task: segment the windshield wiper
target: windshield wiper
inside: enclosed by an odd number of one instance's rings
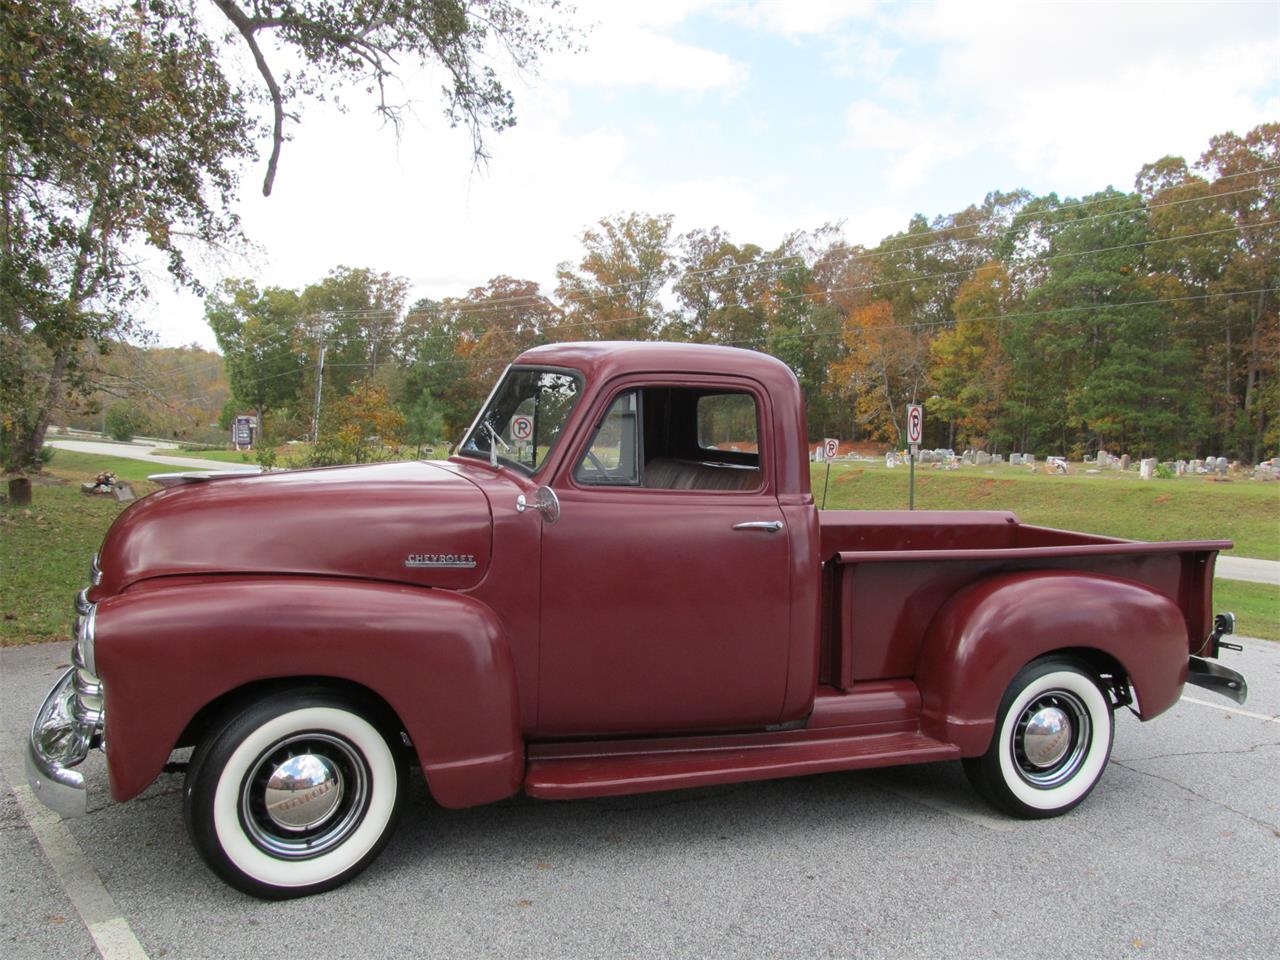
[[[510,445],[505,442],[501,437],[487,421],[482,421],[482,427],[488,431],[492,439],[489,461],[490,465],[494,467],[498,466],[498,456],[496,444],[501,444],[504,450],[510,450]]]

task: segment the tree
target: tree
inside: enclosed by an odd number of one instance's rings
[[[409,104],[398,102],[390,90],[404,64],[428,63],[441,68],[447,78],[441,89],[449,122],[469,129],[475,161],[486,159],[485,131],[497,132],[515,125],[514,97],[485,59],[493,50],[502,51],[520,73],[531,72],[543,52],[572,44],[572,30],[529,11],[557,11],[561,0],[524,0],[518,5],[510,0],[397,0],[393,3],[356,0],[212,0],[216,7],[237,31],[253,58],[272,111],[271,148],[263,184],[263,195],[271,194],[288,121],[298,122],[299,103],[355,83],[375,98],[375,111],[398,130]],[[184,15],[193,0],[151,0],[173,18]],[[289,63],[289,71],[277,77],[282,62]]]
[[[139,242],[159,250],[177,281],[199,289],[185,257],[187,243],[229,245],[240,239],[232,208],[240,161],[254,156],[259,129],[250,109],[255,94],[266,98],[272,113],[264,193],[271,193],[288,122],[297,122],[301,105],[361,81],[382,117],[398,127],[405,107],[390,94],[397,70],[426,62],[443,70],[445,115],[470,130],[475,161],[485,158],[485,135],[514,124],[514,100],[488,59],[494,52],[527,73],[543,52],[569,42],[570,31],[541,15],[557,11],[559,0],[403,0],[393,3],[342,0],[212,0],[252,57],[265,93],[222,66],[230,48],[195,0],[12,0],[0,7],[0,283],[0,400],[5,404],[0,443],[8,468],[35,470],[49,415],[69,387],[75,390],[86,344],[103,350],[133,328],[127,304],[146,293],[146,278],[133,255]]]
[[[115,404],[106,411],[105,418],[106,431],[112,439],[123,442],[128,442],[148,427],[148,419],[144,411],[131,401],[123,401]]]
[[[679,272],[671,231],[674,217],[668,214],[656,216],[633,213],[604,218],[582,235],[585,252],[576,271],[565,262],[559,266],[557,295],[564,304],[566,327],[572,328],[573,338],[590,339],[649,340],[661,334],[668,320],[661,299],[662,293]]]
[[[938,398],[931,403],[930,411],[946,418],[962,445],[980,448],[994,446],[993,435],[1007,387],[1007,362],[1002,335],[1004,325],[1000,317],[1009,311],[1010,295],[1009,277],[1002,264],[994,262],[980,267],[974,277],[959,287],[953,306],[955,326],[939,333],[931,343],[930,378]],[[954,447],[954,439],[949,438],[949,445]]]
[[[229,280],[204,302],[206,317],[222,351],[234,398],[254,410],[262,437],[267,436],[267,411],[297,403],[304,385],[305,355],[302,351],[305,337],[299,295],[293,291],[272,286],[260,291],[251,280]]]
[[[228,209],[237,185],[235,164],[252,153],[250,127],[241,97],[217,69],[215,50],[193,14],[156,15],[151,8],[114,4],[88,12],[73,0],[15,0],[0,7],[0,241],[0,324],[4,332],[3,388],[6,465],[11,470],[36,469],[51,411],[59,406],[68,388],[80,387],[86,343],[101,349],[133,326],[127,306],[145,292],[145,279],[136,258],[136,245],[147,244],[164,255],[169,270],[180,282],[195,284],[183,246],[191,241],[222,245],[238,237],[237,221]]]
[[[439,404],[430,394],[424,392],[417,397],[405,416],[405,427],[404,432],[406,440],[416,446],[419,456],[424,445],[433,443],[444,437],[446,428],[444,416]]]
[[[901,445],[905,436],[905,405],[920,401],[928,370],[928,339],[922,330],[909,323],[898,322],[891,301],[879,299],[850,312],[845,322],[843,338],[847,354],[833,365],[831,377],[839,382],[857,384],[854,399],[856,411],[862,424],[873,436]]]
[[[311,463],[318,466],[336,464],[369,462],[388,458],[387,449],[398,445],[405,425],[405,418],[392,402],[388,391],[380,386],[366,382],[358,385],[350,394],[330,401],[324,414],[325,430],[312,452]]]
[[[775,261],[757,244],[735,245],[718,226],[707,230],[694,230],[681,237],[680,274],[674,285],[674,292],[685,313],[680,333],[692,340],[703,342],[724,342],[740,345],[763,345],[766,338],[766,296],[773,282]]]
[[[510,360],[525,349],[550,341],[562,322],[563,312],[542,293],[537,282],[500,275],[462,297],[439,301],[421,300],[408,313],[402,328],[400,358],[408,369],[396,392],[397,402],[412,420],[424,403],[440,416],[441,426],[431,440],[446,435],[456,439],[477,412],[486,395]]]
[[[359,382],[375,377],[379,363],[392,359],[409,284],[406,279],[369,269],[337,266],[321,280],[306,287],[299,298],[299,309],[311,335],[325,342],[324,389],[335,396],[347,395]],[[318,368],[313,366],[309,379],[313,390]],[[318,351],[311,359],[318,364]]]
[[[1246,297],[1227,297],[1222,316],[1226,343],[1227,377],[1239,397],[1240,420],[1233,444],[1255,462],[1259,458],[1272,422],[1280,415],[1274,383],[1280,369],[1280,248],[1280,233],[1274,226],[1280,218],[1280,182],[1273,173],[1280,162],[1280,123],[1261,124],[1242,137],[1230,132],[1212,138],[1209,148],[1200,158],[1196,167],[1216,176],[1212,186],[1219,208],[1230,217],[1238,230],[1218,288],[1221,292],[1254,291]],[[1241,353],[1238,362],[1233,351]]]

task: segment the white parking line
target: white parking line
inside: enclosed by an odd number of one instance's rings
[[[57,814],[47,808],[34,796],[21,773],[23,766],[13,761],[17,754],[5,737],[0,742],[0,772],[13,789],[19,809],[52,866],[60,884],[83,921],[103,960],[148,960],[145,951],[75,839]]]
[[[1179,699],[1182,701],[1230,713],[1264,721],[1265,722],[1280,723],[1280,716],[1270,716],[1233,707],[1227,707],[1218,703],[1206,701],[1184,695]]]
[[[868,778],[873,786],[903,798],[966,821],[994,832],[1007,833],[1017,828],[1017,823],[1009,818],[987,813],[937,795],[921,793],[917,790],[908,790],[891,784],[879,777]]]

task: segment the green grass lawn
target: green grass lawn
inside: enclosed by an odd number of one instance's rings
[[[1140,540],[1232,539],[1236,545],[1231,555],[1280,560],[1280,483],[1263,483],[1245,479],[1216,483],[1201,477],[1141,481],[1135,472],[1051,476],[1021,467],[999,465],[944,471],[921,465],[916,472],[916,508],[940,510],[1009,510],[1027,523]],[[906,509],[908,497],[908,470],[904,467],[886,469],[882,463],[833,464],[826,506],[832,509]],[[811,475],[815,498],[821,503],[826,467],[815,464]]]
[[[1280,641],[1280,587],[1273,585],[1232,580],[1216,579],[1214,586],[1214,611],[1233,611],[1238,617],[1237,632],[1240,636]]]
[[[151,456],[167,456],[218,461],[241,465],[256,466],[255,451],[213,450],[190,451],[158,448],[151,452]],[[156,472],[156,468],[152,467],[151,472]]]
[[[107,496],[88,496],[80,493],[80,483],[92,480],[99,472],[112,471],[119,479],[129,481],[138,497],[160,488],[146,479],[147,474],[182,470],[135,460],[58,450],[50,464],[33,483],[33,502],[29,508],[16,508],[5,504],[0,510],[0,646],[68,638],[74,620],[73,605],[75,594],[88,583],[89,558],[97,551],[110,524],[127,505]]]

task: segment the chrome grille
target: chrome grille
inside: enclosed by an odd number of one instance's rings
[[[71,706],[71,712],[89,747],[101,747],[105,717],[102,680],[95,673],[93,661],[94,627],[97,605],[88,600],[89,587],[78,592],[74,602],[76,616],[73,635],[75,639],[71,653],[74,697]],[[96,552],[89,567],[92,584],[97,585],[103,579]],[[87,656],[85,651],[87,645],[90,649]]]

